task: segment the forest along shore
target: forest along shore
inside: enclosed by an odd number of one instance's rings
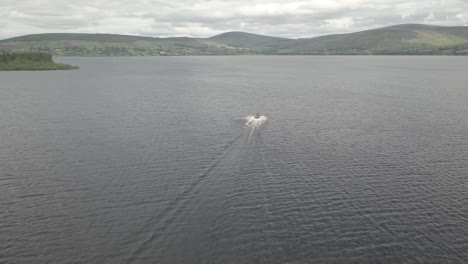
[[[0,55],[0,70],[6,71],[27,70],[68,70],[77,69],[79,67],[61,63],[55,63],[52,58],[52,55],[42,52],[26,52],[22,53],[16,52],[11,53],[9,52],[2,52]]]

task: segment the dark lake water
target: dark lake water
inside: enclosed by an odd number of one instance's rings
[[[0,72],[0,263],[353,263],[468,263],[468,59],[464,57],[319,57],[241,56],[234,57],[80,58],[60,58],[56,60],[80,66],[79,71]],[[266,121],[246,125],[246,117],[257,112],[264,114]]]

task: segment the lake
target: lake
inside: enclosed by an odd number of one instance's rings
[[[56,61],[80,66],[80,71],[0,72],[0,263],[329,263],[468,263],[468,61],[465,57],[383,56],[216,56],[208,57],[71,58],[57,58]],[[247,121],[257,112],[263,114],[262,120]]]

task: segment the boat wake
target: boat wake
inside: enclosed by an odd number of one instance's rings
[[[254,115],[250,115],[245,117],[246,123],[246,127],[250,128],[250,132],[248,138],[248,143],[250,144],[252,140],[254,133],[259,129],[262,124],[266,123],[268,119],[266,116],[262,115],[260,117],[252,116]]]
[[[263,115],[258,118],[257,119],[254,115],[250,115],[245,117],[246,122],[246,126],[258,126],[265,123],[268,119],[267,117]]]
[[[176,219],[184,216],[193,208],[199,207],[200,199],[203,199],[210,190],[206,183],[211,181],[211,185],[216,181],[225,183],[228,179],[216,179],[216,176],[231,175],[224,172],[234,171],[241,166],[250,151],[254,151],[258,146],[257,144],[262,144],[260,136],[262,125],[269,119],[265,116],[256,117],[252,115],[237,119],[241,121],[246,120],[245,127],[224,146],[222,151],[217,159],[216,159],[190,183],[186,185],[184,189],[170,201],[166,207],[159,211],[154,212],[141,227],[140,235],[128,238],[124,243],[132,245],[131,249],[126,258],[126,263],[131,263],[138,262],[142,257],[150,252],[157,254],[164,254],[163,242],[169,238],[167,232],[177,223]],[[209,206],[204,204],[204,208]],[[206,195],[199,195],[201,193]]]

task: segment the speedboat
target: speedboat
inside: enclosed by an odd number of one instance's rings
[[[267,119],[268,118],[264,115],[259,114],[261,113],[257,113],[254,115],[250,115],[245,117],[246,121],[247,119],[246,125],[248,126],[253,125],[257,126],[263,124]]]

